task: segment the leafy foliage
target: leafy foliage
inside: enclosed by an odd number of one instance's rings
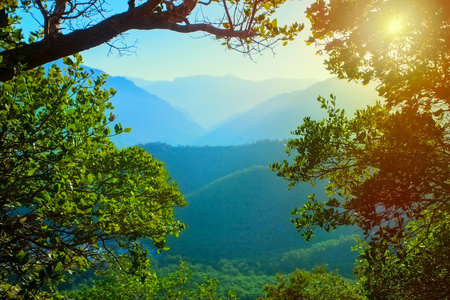
[[[68,66],[65,73],[56,66],[51,67],[46,75],[44,68],[33,69],[0,86],[1,111],[0,148],[0,194],[1,216],[0,247],[1,281],[16,285],[26,297],[31,297],[36,290],[62,280],[71,273],[115,258],[114,249],[119,247],[125,252],[131,249],[138,238],[149,238],[157,248],[165,248],[165,237],[169,234],[175,234],[184,229],[184,225],[174,219],[172,207],[186,205],[175,184],[169,184],[167,174],[161,163],[155,160],[142,149],[136,147],[119,150],[109,141],[110,123],[114,121],[114,115],[105,116],[105,110],[113,108],[108,100],[115,92],[101,89],[107,76],[103,75],[93,80],[80,66],[81,57],[76,56],[74,61],[68,57],[65,61]],[[118,122],[114,127],[115,135],[127,130]]]
[[[439,222],[433,224],[429,227],[427,232],[421,232],[408,244],[408,254],[403,258],[393,255],[388,251],[381,251],[375,247],[371,247],[364,243],[360,244],[359,248],[362,259],[356,269],[357,276],[362,287],[370,299],[446,299],[450,292],[449,288],[450,284],[449,280],[450,264],[450,248],[448,247],[449,233],[449,222],[448,213],[440,212],[440,214],[445,214],[445,216],[439,216]],[[414,227],[418,227],[417,223],[411,223],[407,226]],[[379,263],[370,263],[375,261]]]
[[[215,295],[217,287],[217,281],[210,279],[205,276],[202,283],[198,284],[193,288],[191,282],[192,272],[183,261],[178,270],[163,277],[158,277],[158,275],[150,269],[150,262],[144,251],[144,256],[142,261],[136,264],[136,260],[132,258],[123,256],[119,257],[117,262],[107,269],[97,272],[99,279],[94,281],[93,287],[69,293],[70,297],[81,300],[86,299],[103,299],[107,300],[124,299],[220,299]],[[230,299],[232,292],[230,291]]]
[[[257,299],[287,300],[308,299],[313,300],[344,299],[366,299],[361,293],[358,287],[337,274],[333,272],[327,273],[325,267],[317,267],[310,272],[302,270],[297,270],[290,274],[288,284],[282,274],[277,274],[278,285],[267,285],[264,287],[265,297]]]
[[[318,225],[328,231],[343,225],[357,224],[372,240],[401,247],[402,239],[408,237],[416,232],[405,228],[408,221],[427,218],[448,206],[447,153],[447,131],[443,124],[436,123],[430,113],[420,113],[408,108],[401,112],[388,114],[385,106],[379,104],[357,112],[354,119],[347,119],[341,111],[333,106],[333,98],[328,105],[324,98],[319,98],[330,117],[321,121],[313,121],[308,118],[295,132],[300,138],[289,141],[287,145],[290,152],[295,151],[299,153],[293,164],[286,161],[272,165],[279,175],[291,181],[291,187],[300,181],[330,180],[326,190],[331,198],[321,204],[312,194],[309,202],[304,206],[295,210],[293,214],[301,216],[295,220],[295,226],[309,239]],[[434,218],[430,219],[419,227],[424,230]]]
[[[5,0],[0,3],[0,49],[7,49],[15,47],[21,43],[24,38],[23,34],[21,29],[15,28],[14,24],[15,25],[19,23],[20,17],[16,15],[16,12],[19,7],[18,6],[17,0]],[[0,61],[0,67],[2,62]]]
[[[420,102],[425,106],[432,104],[448,103],[449,89],[448,81],[449,51],[448,44],[450,13],[447,0],[364,0],[360,1],[346,0],[316,0],[307,11],[307,16],[311,22],[311,36],[308,41],[309,45],[314,43],[328,54],[326,62],[327,69],[341,78],[361,81],[365,84],[372,80],[379,82],[378,91],[391,104],[407,103],[412,104]]]
[[[367,83],[372,80],[379,81],[378,91],[386,100],[386,104],[377,104],[356,112],[354,119],[347,119],[342,111],[335,108],[333,95],[328,103],[322,96],[319,100],[328,113],[328,118],[321,121],[313,121],[307,117],[294,133],[299,137],[287,143],[288,153],[299,152],[292,164],[286,161],[271,166],[294,186],[300,181],[315,182],[328,179],[328,199],[322,202],[312,194],[308,203],[292,213],[298,216],[294,221],[296,227],[309,239],[317,226],[329,231],[343,225],[357,224],[366,234],[367,242],[360,245],[361,263],[357,274],[368,296],[374,299],[439,298],[447,292],[448,248],[442,241],[448,221],[449,205],[448,155],[449,151],[448,60],[448,7],[444,1],[376,1],[318,0],[306,12],[312,23],[312,36],[307,43],[321,44],[329,56],[326,64],[329,70],[340,77]],[[432,257],[439,257],[440,261],[433,261]],[[356,18],[347,18],[350,13]]]

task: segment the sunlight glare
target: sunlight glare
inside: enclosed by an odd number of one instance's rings
[[[387,33],[391,35],[395,35],[400,34],[403,28],[403,22],[401,18],[396,18],[390,20],[387,25]]]

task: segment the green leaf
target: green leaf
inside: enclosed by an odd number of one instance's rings
[[[119,134],[121,131],[121,126],[120,128],[119,124],[117,124],[114,126],[114,130],[116,134]]]
[[[19,93],[23,93],[26,92],[27,88],[27,85],[24,83],[23,83],[19,85],[17,90],[18,90]]]
[[[74,64],[73,60],[69,57],[64,57],[63,59],[63,63],[66,65],[70,66],[74,65]]]
[[[60,263],[62,262],[58,262],[54,270],[55,272],[59,272],[63,270],[64,269],[62,264]]]
[[[104,131],[103,129],[103,133],[106,137],[107,136],[109,135],[111,131],[109,127],[105,127]]]

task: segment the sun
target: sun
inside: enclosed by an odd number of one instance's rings
[[[394,18],[390,20],[389,20],[386,25],[386,30],[389,35],[396,35],[400,34],[403,30],[404,26],[404,23],[402,19],[400,18]]]

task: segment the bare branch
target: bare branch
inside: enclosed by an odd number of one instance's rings
[[[230,27],[231,30],[234,30],[234,27],[233,22],[230,15],[227,7],[226,0],[223,0],[223,3],[227,18],[228,18],[228,23]]]
[[[48,27],[48,36],[52,38],[60,34],[60,26],[62,22],[62,16],[64,13],[66,9],[67,4],[67,0],[55,0],[54,8],[52,14],[49,14]]]
[[[38,9],[41,13],[44,19],[44,36],[47,37],[48,35],[49,13],[48,15],[48,13],[45,9],[41,1],[39,0],[35,0],[34,2]]]

